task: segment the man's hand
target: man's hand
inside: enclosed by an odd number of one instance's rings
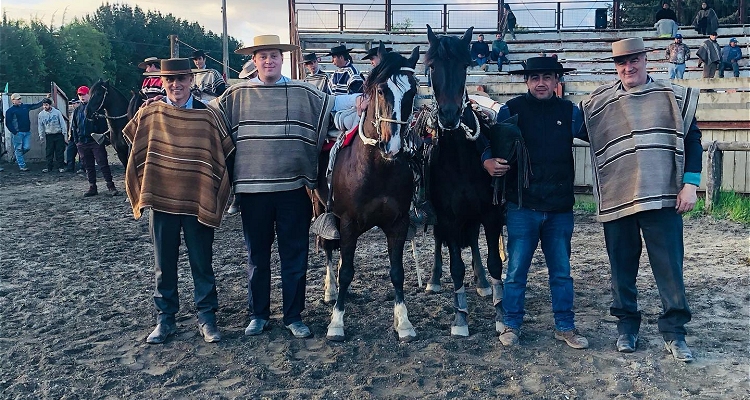
[[[496,177],[503,176],[510,168],[505,159],[499,158],[491,158],[483,161],[483,166],[485,169],[491,176]]]
[[[697,186],[690,184],[684,184],[683,188],[679,191],[677,198],[677,203],[675,207],[678,213],[681,214],[691,211],[694,207],[697,201]]]
[[[160,101],[165,97],[162,95],[157,95],[152,98],[148,99],[144,101],[140,108],[143,108],[155,102]]]

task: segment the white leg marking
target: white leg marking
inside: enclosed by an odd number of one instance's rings
[[[344,323],[343,319],[344,315],[344,310],[340,311],[334,306],[333,310],[330,324],[328,325],[327,338],[337,340],[335,339],[341,340],[345,337],[344,330]]]
[[[338,294],[337,281],[335,273],[336,272],[333,266],[333,262],[329,262],[331,263],[327,263],[325,281],[324,302],[327,304],[334,302],[337,298]],[[339,264],[341,261],[339,259]]]
[[[400,303],[394,305],[394,329],[398,334],[400,340],[409,340],[416,337],[416,333],[411,323],[408,318],[408,314],[407,309],[404,303]]]

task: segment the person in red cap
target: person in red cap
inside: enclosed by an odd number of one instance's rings
[[[90,185],[89,189],[84,193],[84,197],[90,197],[98,194],[98,190],[96,184],[96,171],[94,162],[99,165],[100,170],[107,184],[109,194],[113,196],[119,194],[114,184],[109,164],[106,150],[104,144],[98,144],[91,136],[92,133],[103,133],[107,132],[108,128],[105,118],[97,118],[93,120],[86,119],[86,109],[89,99],[89,88],[86,86],[81,86],[76,90],[80,103],[73,112],[69,141],[74,141],[77,145],[79,156],[86,172],[88,181]]]

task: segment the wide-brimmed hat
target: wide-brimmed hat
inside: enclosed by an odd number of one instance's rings
[[[145,60],[137,65],[141,69],[146,69],[149,64],[155,64],[159,65],[161,60],[159,58],[155,57],[149,57],[145,59],[143,59]]]
[[[295,45],[281,43],[279,35],[260,35],[255,37],[254,38],[254,45],[235,50],[236,54],[252,55],[258,51],[266,49],[277,49],[282,52],[299,50],[299,47]]]
[[[12,99],[10,100],[19,100],[23,97],[21,95],[17,93],[13,93],[10,98]]]
[[[206,52],[203,50],[198,49],[198,50],[193,51],[191,58],[192,59],[202,58],[206,58],[207,55],[211,53],[210,52]]]
[[[239,74],[239,79],[244,79],[249,77],[259,70],[253,60],[248,60],[243,66],[242,70]]]
[[[644,53],[650,51],[650,49],[646,48],[642,38],[638,37],[636,38],[629,38],[620,40],[612,43],[612,56],[606,58],[608,59]]]
[[[325,54],[325,56],[329,56],[338,55],[348,54],[352,49],[348,49],[345,45],[339,45],[332,48],[331,49],[329,53]]]
[[[200,69],[190,69],[191,63],[189,58],[171,58],[169,59],[164,59],[160,60],[160,71],[148,72],[143,73],[144,76],[171,76],[193,74],[204,71]]]
[[[301,64],[305,64],[310,62],[319,61],[319,56],[314,52],[304,55],[301,61],[298,62]]]
[[[509,74],[524,75],[533,73],[548,72],[552,72],[561,74],[575,70],[575,68],[566,68],[553,57],[530,57],[524,64],[524,69],[509,71]]]
[[[373,57],[377,55],[379,47],[374,47],[369,50],[368,50],[366,55],[361,59],[363,60],[369,60]],[[390,47],[386,47],[385,50],[387,52],[391,52],[393,49]]]

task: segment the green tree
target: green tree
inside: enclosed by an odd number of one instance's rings
[[[65,54],[66,62],[57,68],[64,68],[64,72],[68,79],[63,90],[67,93],[74,93],[74,88],[81,85],[90,85],[100,78],[109,79],[113,75],[105,69],[105,65],[111,54],[110,43],[105,35],[86,22],[77,19],[60,29],[60,36],[63,50]]]
[[[621,27],[644,27],[653,26],[655,14],[661,7],[664,0],[629,0],[625,1],[621,1]],[[720,24],[738,24],[737,18],[739,5],[739,0],[708,0],[708,4],[714,8],[720,20]],[[678,23],[682,26],[688,26],[692,24],[693,19],[700,8],[701,4],[704,0],[681,0],[680,10],[678,17]],[[672,0],[670,3],[672,9],[676,10],[676,1]]]
[[[46,74],[45,64],[39,61],[43,59],[44,51],[31,28],[23,22],[8,20],[4,13],[0,27],[0,89],[4,88],[6,82],[10,92],[49,92],[49,85],[44,82],[43,78]]]
[[[60,33],[60,28],[55,29],[52,25],[47,26],[37,18],[30,22],[30,27],[43,50],[43,56],[42,61],[44,65],[46,73],[40,77],[41,81],[45,83],[54,82],[68,94],[72,86],[69,80],[69,76],[65,68],[60,68],[67,64],[67,57],[64,50]]]

